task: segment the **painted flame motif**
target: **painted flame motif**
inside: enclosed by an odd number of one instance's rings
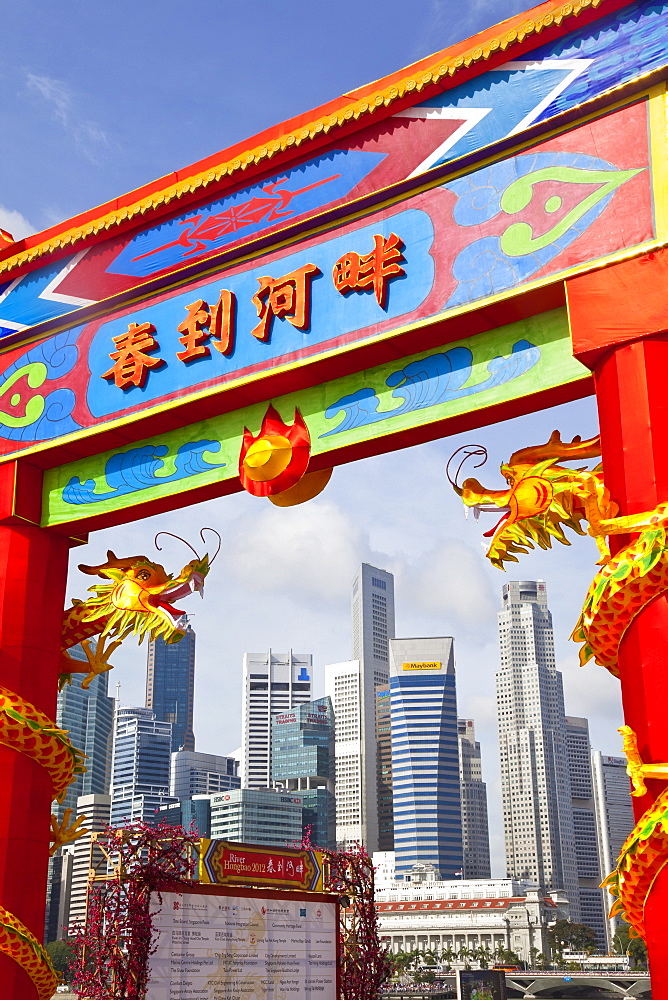
[[[306,473],[310,457],[310,435],[299,409],[295,409],[294,423],[290,425],[285,424],[276,409],[271,404],[265,414],[259,434],[255,436],[245,427],[239,462],[239,476],[243,487],[254,496],[267,497],[282,493],[292,488]]]

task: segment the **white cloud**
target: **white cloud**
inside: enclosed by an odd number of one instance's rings
[[[620,683],[607,670],[591,662],[581,668],[577,654],[572,654],[558,661],[558,669],[562,671],[564,686],[564,697],[567,714],[588,717],[590,728],[590,739],[593,748],[614,755],[620,755],[622,748],[621,736],[616,731],[623,722]]]
[[[26,236],[36,232],[36,227],[18,211],[6,207],[0,203],[0,228],[6,231],[16,240],[22,239]]]
[[[260,511],[251,509],[234,523],[230,532],[232,539],[226,546],[225,559],[232,574],[243,586],[266,593],[275,590],[309,602],[320,600],[339,603],[349,600],[350,585],[360,560],[360,553],[367,549],[368,545],[363,533],[339,507],[331,503],[323,502],[285,509],[266,506]]]
[[[53,117],[73,138],[77,147],[91,162],[97,162],[97,155],[101,147],[110,147],[110,135],[96,123],[81,117],[76,109],[73,93],[65,83],[49,76],[36,74],[28,71],[26,75],[26,82],[30,92],[42,98],[50,108]]]
[[[456,539],[448,538],[436,543],[432,549],[407,566],[399,581],[402,600],[412,599],[423,612],[445,618],[450,628],[465,629],[468,633],[494,618],[495,605],[481,556],[468,545]]]

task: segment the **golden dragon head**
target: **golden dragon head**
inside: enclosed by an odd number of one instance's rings
[[[196,558],[190,561],[175,578],[161,566],[143,555],[119,558],[109,549],[106,562],[95,566],[80,565],[79,569],[84,573],[108,579],[110,583],[98,584],[90,588],[96,595],[85,602],[89,610],[82,620],[90,620],[103,617],[108,619],[101,636],[137,634],[141,640],[148,631],[151,639],[162,636],[166,642],[176,642],[186,633],[180,622],[185,613],[172,603],[196,591],[203,597],[204,581],[215,556],[210,560],[207,552],[202,557],[189,545]],[[160,532],[155,539],[156,548],[158,536],[169,532]]]
[[[483,465],[487,458],[487,450],[481,445],[471,445],[458,449],[449,460],[446,471],[449,481],[467,507],[471,507],[477,520],[481,512],[495,511],[502,514],[496,525],[483,535],[492,539],[486,556],[499,568],[504,568],[504,562],[517,560],[515,553],[525,553],[536,545],[549,549],[553,537],[564,544],[569,544],[562,526],[566,526],[580,534],[584,534],[579,522],[586,516],[584,498],[603,486],[595,471],[574,470],[556,464],[560,459],[571,460],[592,458],[600,455],[599,437],[584,441],[578,436],[570,442],[562,442],[558,431],[554,431],[547,443],[518,450],[499,468],[507,484],[504,490],[488,490],[474,478],[467,478],[460,486],[457,480],[462,467],[470,458],[482,458],[475,467]],[[459,461],[453,478],[449,472],[458,455]]]

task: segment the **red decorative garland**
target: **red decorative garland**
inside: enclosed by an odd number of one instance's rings
[[[126,829],[110,829],[97,841],[112,860],[114,871],[105,881],[92,884],[85,928],[78,931],[76,943],[77,953],[73,967],[75,992],[89,1000],[145,1000],[148,984],[148,959],[155,949],[152,917],[149,908],[151,894],[177,882],[187,882],[192,879],[197,851],[198,836],[162,822],[152,827],[142,823],[136,823]]]

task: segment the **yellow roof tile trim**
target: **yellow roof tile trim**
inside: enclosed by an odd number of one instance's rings
[[[578,14],[585,9],[598,7],[604,0],[576,0],[572,3],[559,4],[539,18],[528,20],[497,37],[490,38],[483,43],[447,61],[436,63],[418,76],[409,76],[393,85],[376,91],[362,100],[354,101],[333,114],[322,117],[295,131],[283,135],[267,144],[250,149],[240,156],[181,181],[132,204],[106,214],[79,227],[75,227],[0,262],[0,273],[11,270],[50,252],[73,246],[82,240],[156,208],[222,179],[226,175],[232,175],[271,158],[279,152],[298,146],[317,135],[374,112],[413,92],[418,93],[427,86],[454,75],[463,68],[487,59],[494,53],[521,42],[529,35],[539,33],[545,28]]]

